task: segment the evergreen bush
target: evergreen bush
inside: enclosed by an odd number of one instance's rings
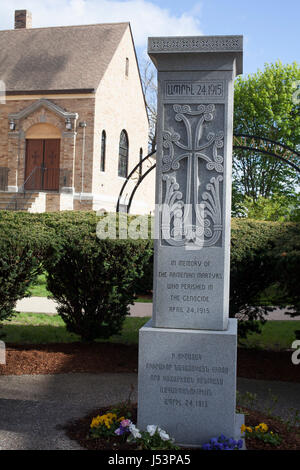
[[[125,317],[129,312],[129,305],[135,301],[135,280],[142,275],[144,265],[150,256],[149,243],[143,240],[139,241],[131,240],[100,240],[92,228],[86,225],[65,228],[63,233],[59,233],[59,256],[54,264],[51,259],[45,260],[45,266],[48,273],[47,280],[47,287],[58,304],[58,313],[65,322],[68,330],[81,336],[83,340],[88,341],[103,338],[108,338],[112,335],[120,333]]]
[[[54,259],[54,246],[52,246],[52,239],[47,228],[42,224],[28,224],[21,216],[16,216],[0,217],[0,326],[2,321],[12,318],[17,301],[27,295],[27,290],[29,286],[43,270],[42,262],[45,257],[50,256]]]

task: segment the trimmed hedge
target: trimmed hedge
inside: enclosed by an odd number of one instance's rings
[[[143,294],[152,290],[153,262],[153,242],[149,240],[99,240],[96,236],[97,222],[101,219],[93,212],[68,211],[57,213],[31,214],[19,212],[0,212],[0,227],[1,233],[5,228],[6,238],[11,244],[5,244],[4,238],[0,247],[2,258],[8,257],[16,266],[21,258],[26,265],[26,249],[33,263],[26,268],[24,276],[19,276],[16,291],[6,286],[7,267],[0,265],[0,278],[3,292],[7,290],[7,297],[13,299],[7,308],[0,301],[0,320],[11,311],[16,300],[22,296],[40,266],[41,260],[48,273],[48,288],[59,303],[59,312],[66,322],[70,330],[79,333],[86,339],[109,336],[120,329],[129,304],[133,302],[135,294]],[[243,219],[232,219],[231,233],[230,316],[234,317],[239,311],[243,318],[239,323],[240,335],[244,336],[250,331],[258,331],[258,321],[270,309],[256,304],[260,296],[269,286],[276,285],[280,294],[281,304],[292,306],[300,316],[300,224],[271,222]],[[12,280],[18,276],[12,272]],[[7,285],[14,284],[10,280]]]
[[[28,287],[44,269],[42,263],[45,258],[50,256],[54,259],[54,252],[47,228],[42,224],[38,223],[31,225],[28,218],[23,224],[22,217],[17,217],[9,218],[1,217],[0,222],[0,324],[1,328],[1,321],[9,319],[13,316],[13,311],[18,300],[26,296]]]
[[[260,330],[258,321],[263,322],[267,313],[274,310],[270,307],[257,304],[259,298],[267,288],[276,284],[278,289],[282,291],[282,277],[279,266],[280,256],[278,248],[290,245],[292,247],[295,231],[299,231],[300,225],[271,222],[243,219],[236,219],[232,221],[231,242],[230,285],[230,316],[233,317],[239,312],[239,337],[245,337],[250,331],[259,332]],[[285,302],[281,297],[281,305],[284,306]],[[279,294],[275,296],[279,299]]]

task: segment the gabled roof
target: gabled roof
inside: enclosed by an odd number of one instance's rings
[[[114,23],[112,24],[104,24],[42,28],[22,29],[0,31],[0,79],[5,82],[7,94],[58,92],[92,92],[96,90],[127,28],[130,23]]]

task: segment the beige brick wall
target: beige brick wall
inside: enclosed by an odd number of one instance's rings
[[[50,212],[59,211],[60,209],[60,194],[56,193],[50,194],[52,193],[46,193],[46,212]]]
[[[139,161],[140,148],[143,148],[143,156],[148,155],[148,123],[136,60],[129,27],[125,33],[119,46],[102,80],[96,95],[94,161],[93,192],[96,196],[94,205],[95,209],[115,210],[118,196],[125,179],[118,176],[119,141],[121,132],[124,128],[128,134],[129,144],[129,158],[128,173]],[[134,200],[132,213],[148,213],[154,205],[154,175],[149,175],[143,184],[144,191],[138,193]],[[101,138],[103,129],[106,133],[106,161],[105,172],[100,172]],[[127,200],[135,184],[132,180],[124,195]],[[129,72],[127,78],[125,74],[126,57],[129,59]]]
[[[0,167],[9,167],[10,169],[8,176],[8,185],[13,187],[17,186],[17,177],[18,161],[20,157],[20,143],[19,134],[16,132],[10,132],[8,115],[11,113],[17,112],[23,109],[24,104],[20,101],[7,101],[6,104],[0,104]]]
[[[88,211],[93,210],[93,204],[91,200],[86,200],[74,199],[74,210],[79,211]]]

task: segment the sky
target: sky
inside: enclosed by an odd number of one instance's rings
[[[254,73],[259,69],[263,69],[265,63],[271,63],[280,60],[285,64],[295,61],[300,62],[300,0],[163,0],[8,0],[0,0],[0,29],[12,29],[14,25],[14,9],[27,9],[32,12],[33,20],[33,27],[38,27],[130,21],[139,62],[147,59],[147,37],[152,36],[213,35],[244,35],[244,74]]]

